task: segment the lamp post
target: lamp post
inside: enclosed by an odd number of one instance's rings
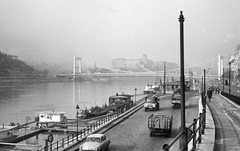
[[[181,10],[179,18],[180,26],[180,70],[180,77],[181,99],[181,125],[180,130],[184,132],[180,139],[180,146],[179,144],[180,151],[183,147],[183,151],[187,151],[188,150],[187,139],[187,130],[185,126],[185,84],[184,67],[184,29],[183,27],[184,17]]]
[[[222,74],[223,78],[223,93],[224,91],[224,87],[225,83],[224,76],[224,67],[223,69],[223,76]]]
[[[78,105],[76,106],[77,114],[76,112],[77,116],[76,118],[77,118],[76,120],[77,124],[76,122],[77,126],[77,141],[78,139],[78,112],[79,106]]]
[[[231,62],[229,62],[229,94],[231,94]]]
[[[136,92],[137,88],[135,88],[135,106],[136,104]]]
[[[164,80],[163,91],[164,89],[163,94],[166,94],[166,66],[164,61]]]
[[[206,94],[206,70],[204,68],[204,97]]]

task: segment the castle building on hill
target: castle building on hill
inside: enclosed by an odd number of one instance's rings
[[[142,58],[138,59],[133,59],[117,58],[112,61],[113,70],[114,69],[120,70],[135,71],[141,72],[148,71],[155,71],[159,70],[159,71],[164,69],[164,62],[159,62],[153,63],[155,62],[149,59],[148,59],[146,54],[143,54]],[[168,69],[178,68],[179,66],[175,63],[166,63],[168,67]]]

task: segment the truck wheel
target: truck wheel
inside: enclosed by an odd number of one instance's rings
[[[105,150],[106,151],[108,151],[108,145]]]
[[[145,112],[147,112],[147,108],[145,108]]]
[[[167,137],[170,137],[171,135],[171,131],[170,129],[167,133]]]
[[[154,136],[153,135],[152,131],[151,133],[150,131],[150,137]]]

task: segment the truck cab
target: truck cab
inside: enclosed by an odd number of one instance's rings
[[[159,98],[157,97],[146,97],[145,100],[146,98],[146,102],[144,104],[145,111],[151,110],[155,110],[155,111],[159,110]]]
[[[178,89],[174,91],[171,98],[172,108],[181,108],[181,100],[180,89]]]

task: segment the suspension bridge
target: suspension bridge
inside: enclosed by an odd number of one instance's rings
[[[73,60],[69,61],[66,65],[62,66],[57,72],[56,76],[59,77],[67,77],[75,79],[79,78],[96,77],[103,77],[107,78],[116,77],[148,77],[165,76],[163,75],[170,77],[177,77],[177,79],[180,75],[180,68],[170,69],[166,66],[167,67],[162,70],[151,71],[143,66],[140,67],[145,71],[140,72],[123,70],[122,70],[106,67],[105,66],[97,65],[96,62],[86,60],[82,58],[78,57],[74,57]],[[227,64],[228,60],[226,59],[225,59],[220,55],[217,56],[191,65],[185,65],[185,77],[188,78],[190,77],[199,78],[203,76],[204,68],[206,72],[206,77],[218,78],[218,79],[222,76],[223,72],[224,64],[224,60]]]

